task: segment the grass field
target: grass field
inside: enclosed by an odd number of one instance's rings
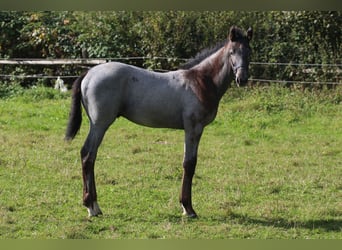
[[[54,90],[40,87],[0,99],[0,238],[99,238],[118,239],[135,238],[238,239],[245,238],[268,239],[307,239],[342,239],[342,89],[315,91],[291,90],[276,86],[251,89],[232,89],[223,97],[216,120],[207,127],[201,141],[193,189],[193,202],[199,218],[194,220],[183,217],[178,201],[182,171],[183,131],[140,127],[121,118],[109,130],[100,148],[95,169],[99,203],[104,212],[104,216],[88,219],[86,210],[82,205],[82,182],[79,152],[87,133],[88,124],[85,116],[80,134],[70,144],[63,141],[70,101],[69,94],[61,95]]]

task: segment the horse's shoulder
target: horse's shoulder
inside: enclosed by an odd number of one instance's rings
[[[192,68],[192,69],[184,71],[184,75],[187,83],[190,87],[193,92],[199,100],[206,108],[211,109],[215,108],[218,104],[218,94],[217,87],[213,81],[212,77],[211,77],[207,75],[203,72],[194,68]]]

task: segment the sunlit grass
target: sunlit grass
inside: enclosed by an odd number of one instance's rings
[[[99,203],[105,215],[88,220],[86,210],[82,205],[82,184],[79,152],[88,131],[88,124],[85,116],[80,133],[72,143],[65,143],[63,139],[69,108],[70,99],[51,90],[38,88],[15,97],[0,100],[0,238],[262,238],[341,238],[342,218],[342,125],[341,89],[317,92],[290,90],[279,87],[253,89],[231,89],[221,103],[216,121],[207,127],[201,141],[193,191],[193,202],[199,218],[193,221],[183,217],[178,202],[182,172],[183,144],[183,131],[140,127],[121,118],[109,129],[100,148],[95,168]]]

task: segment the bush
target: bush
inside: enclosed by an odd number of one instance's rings
[[[19,82],[15,82],[3,81],[4,82],[0,82],[0,99],[3,98],[8,98],[22,94],[24,91]]]
[[[34,86],[29,89],[26,90],[21,96],[22,99],[25,100],[32,101],[37,101],[47,99],[51,100],[52,99],[56,100],[57,99],[61,99],[68,98],[70,95],[67,93],[63,93],[58,90],[53,89],[53,88],[41,86]]]
[[[252,78],[317,81],[338,81],[340,73],[326,67],[312,69],[305,67],[292,66],[291,62],[301,63],[334,64],[341,64],[342,38],[341,32],[342,20],[341,12],[335,11],[308,11],[286,12],[282,11],[264,12],[243,12],[221,11],[210,12],[192,11],[132,11],[98,12],[60,11],[30,12],[8,12],[0,11],[0,23],[2,34],[0,38],[0,57],[7,58],[70,58],[89,57],[94,58],[147,57],[152,58],[147,60],[125,60],[124,62],[142,67],[168,70],[176,68],[185,61],[171,58],[190,58],[203,48],[213,45],[226,38],[230,26],[237,25],[245,29],[252,25],[254,29],[254,37],[252,43],[253,53],[252,60],[259,62],[276,62],[291,63],[287,66],[277,66],[251,65],[251,74]],[[78,75],[84,69],[77,67],[32,67],[23,67],[26,74],[60,74]],[[3,73],[11,74],[18,70],[12,66],[3,66]],[[172,59],[155,59],[155,57],[164,57]],[[23,85],[30,85],[33,81],[27,81]]]

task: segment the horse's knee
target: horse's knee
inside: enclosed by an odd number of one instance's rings
[[[197,162],[197,157],[195,157],[188,159],[184,159],[183,163],[183,167],[186,174],[186,175],[193,176],[195,171],[195,169]]]
[[[85,146],[83,146],[80,151],[81,158],[83,161],[84,157],[85,159],[86,157],[89,153],[89,152]]]

